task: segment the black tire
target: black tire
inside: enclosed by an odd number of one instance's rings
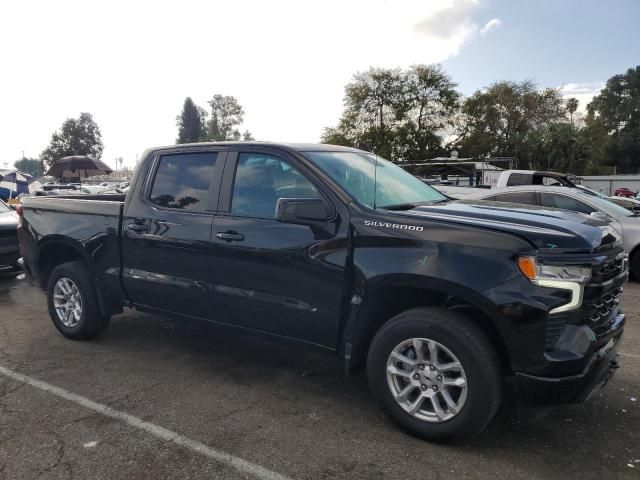
[[[410,434],[431,441],[440,443],[464,440],[482,431],[491,420],[500,406],[502,393],[502,369],[494,348],[484,332],[462,315],[442,308],[426,307],[409,310],[395,316],[381,327],[372,341],[368,355],[367,368],[370,387],[381,408],[393,421]],[[387,361],[394,348],[404,341],[413,338],[425,338],[436,341],[449,350],[457,357],[466,375],[467,385],[467,397],[458,414],[447,420],[439,422],[431,422],[414,417],[402,408],[394,398],[387,380]]]
[[[105,316],[100,312],[95,285],[87,265],[81,261],[62,263],[54,269],[49,278],[47,290],[48,309],[52,320],[55,326],[65,337],[76,340],[90,339],[102,332],[108,325],[110,318]],[[59,317],[54,306],[54,288],[60,278],[68,278],[75,284],[82,300],[82,310],[77,325],[70,327],[65,325]]]
[[[630,271],[631,277],[633,277],[636,281],[640,281],[640,250],[636,249],[636,250],[632,255],[630,259]]]

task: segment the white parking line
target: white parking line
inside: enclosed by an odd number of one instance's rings
[[[85,397],[67,391],[61,388],[0,366],[0,374],[80,405],[103,415],[123,422],[133,427],[146,432],[156,437],[190,449],[218,462],[233,468],[240,472],[245,473],[264,480],[291,480],[290,478],[277,473],[263,467],[227,453],[210,447],[200,442],[192,440],[175,432],[143,420],[129,414],[115,410],[108,406],[93,401]]]

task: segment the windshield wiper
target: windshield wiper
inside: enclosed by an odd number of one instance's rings
[[[410,210],[415,208],[419,205],[418,204],[412,203],[406,203],[402,204],[395,204],[384,206],[379,207],[379,208],[388,210],[397,211],[406,210]]]
[[[395,211],[399,211],[404,210],[404,211],[413,209],[419,206],[428,205],[435,205],[445,203],[451,200],[447,198],[443,198],[443,199],[435,201],[424,201],[412,203],[395,204],[383,206],[378,207],[378,208]]]

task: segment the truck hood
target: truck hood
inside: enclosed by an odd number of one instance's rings
[[[419,206],[411,210],[391,213],[406,216],[444,221],[501,231],[523,237],[539,249],[577,250],[593,250],[600,247],[618,242],[620,238],[619,234],[607,223],[587,215],[551,208],[477,200],[462,200],[448,202],[443,204]]]

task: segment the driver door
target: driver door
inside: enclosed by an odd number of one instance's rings
[[[225,169],[219,210],[214,217],[211,266],[216,320],[251,329],[313,342],[334,348],[337,343],[337,334],[342,307],[347,245],[348,223],[344,212],[332,220],[335,234],[329,238],[319,238],[309,226],[284,223],[276,220],[276,206],[279,198],[322,198],[329,202],[295,159],[280,153],[247,149],[247,151],[230,152]]]

